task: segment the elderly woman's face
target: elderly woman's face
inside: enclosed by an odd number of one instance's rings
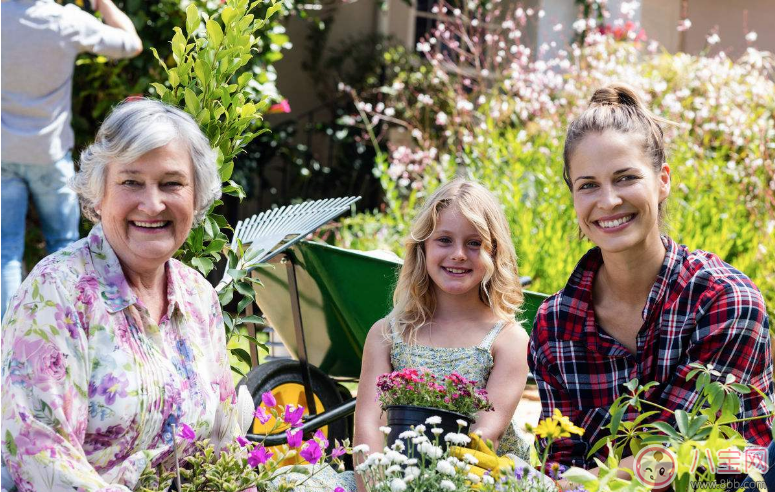
[[[105,236],[124,266],[138,272],[157,268],[165,263],[184,242],[191,228],[194,214],[194,175],[193,166],[188,150],[181,142],[174,140],[168,144],[147,153],[135,161],[123,164],[117,163],[108,164],[104,197],[96,209],[100,215]]]

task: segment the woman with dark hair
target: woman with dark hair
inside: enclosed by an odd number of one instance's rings
[[[604,458],[606,447],[588,457],[592,445],[606,435],[612,401],[627,391],[622,384],[637,377],[641,384],[653,381],[660,383],[647,391],[644,398],[664,409],[650,421],[671,421],[674,410],[690,407],[698,397],[694,380],[686,381],[693,362],[711,366],[724,378],[730,374],[739,383],[754,386],[772,398],[774,394],[768,318],[761,293],[748,277],[708,251],[691,251],[662,233],[666,202],[671,188],[671,171],[666,159],[661,125],[667,122],[651,113],[632,89],[618,83],[595,91],[588,109],[569,125],[564,153],[564,178],[572,194],[580,233],[596,245],[581,258],[564,288],[542,304],[531,336],[529,364],[538,384],[545,418],[558,409],[586,433],[556,441],[549,453],[549,461],[589,468],[594,467],[593,457]],[[755,418],[769,415],[763,398],[755,391],[741,397],[739,418],[751,419],[734,426],[752,445],[767,446],[772,441],[771,418]],[[623,418],[631,421],[637,413],[631,408]],[[632,457],[622,463],[632,465]]]

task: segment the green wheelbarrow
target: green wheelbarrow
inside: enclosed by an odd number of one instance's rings
[[[402,262],[392,254],[356,251],[299,239],[281,248],[259,267],[251,269],[251,274],[261,280],[262,285],[256,287],[256,303],[289,354],[291,358],[270,360],[254,367],[239,384],[246,384],[257,406],[261,404],[261,394],[270,391],[280,405],[303,405],[307,410],[303,429],[307,434],[321,428],[331,442],[351,437],[355,399],[343,383],[358,381],[364,344],[370,327],[391,310],[393,291]],[[283,429],[267,436],[274,425],[273,420],[263,424],[256,420],[248,439],[264,441],[268,446],[283,444],[287,438]],[[524,327],[529,330],[539,306],[547,296],[525,290],[525,301],[521,315]],[[528,283],[530,279],[522,278],[522,284]]]

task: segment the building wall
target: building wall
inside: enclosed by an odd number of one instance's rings
[[[723,50],[733,58],[742,55],[748,45],[745,39],[746,32],[755,31],[758,35],[758,39],[753,45],[759,49],[775,52],[775,0],[688,0],[688,18],[693,26],[683,33],[679,33],[676,28],[681,17],[681,0],[643,0],[642,24],[649,38],[658,40],[670,52],[684,51],[696,55],[706,48],[706,38],[713,28],[718,27],[718,32],[721,42],[710,50],[711,54]]]

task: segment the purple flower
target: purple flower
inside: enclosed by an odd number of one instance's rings
[[[300,406],[296,407],[295,409],[293,405],[286,405],[285,409],[284,418],[284,422],[288,424],[292,427],[296,427],[301,425],[300,421],[303,415],[304,411],[304,407]]]
[[[105,403],[109,406],[114,404],[117,395],[123,398],[127,397],[126,387],[128,384],[125,374],[119,372],[119,378],[109,373],[102,378],[101,382],[97,388],[97,394],[104,396]]]
[[[248,464],[253,468],[257,467],[259,464],[263,464],[271,458],[274,454],[266,449],[263,445],[259,445],[250,452],[248,456]]]
[[[336,487],[333,492],[346,492],[346,490],[342,487]]]
[[[250,442],[242,436],[237,436],[236,440],[240,447],[244,447]]]
[[[346,452],[345,448],[343,446],[339,446],[334,448],[331,452],[331,458],[337,458],[345,454]]]
[[[266,407],[271,408],[275,407],[277,404],[275,397],[273,396],[271,392],[267,391],[262,394],[262,401]]]
[[[271,415],[267,413],[266,409],[262,406],[260,406],[255,410],[254,417],[257,418],[260,422],[261,424],[265,424],[271,419]]]
[[[61,330],[67,330],[71,338],[76,338],[78,334],[78,326],[77,328],[78,317],[76,312],[71,306],[56,306],[55,319],[57,323],[57,327]]]
[[[290,448],[296,448],[300,446],[302,441],[303,433],[301,430],[294,432],[290,429],[286,430],[287,442]]]
[[[316,464],[318,460],[320,460],[322,453],[321,448],[317,441],[313,440],[310,440],[305,443],[305,447],[301,450],[300,455],[303,458],[309,463]]]
[[[322,430],[319,429],[315,432],[314,437],[320,444],[322,448],[327,448],[329,444],[329,442],[326,437],[323,433]]]
[[[179,431],[177,436],[188,441],[192,442],[196,439],[196,435],[192,428],[188,425],[184,423],[178,424]]]

